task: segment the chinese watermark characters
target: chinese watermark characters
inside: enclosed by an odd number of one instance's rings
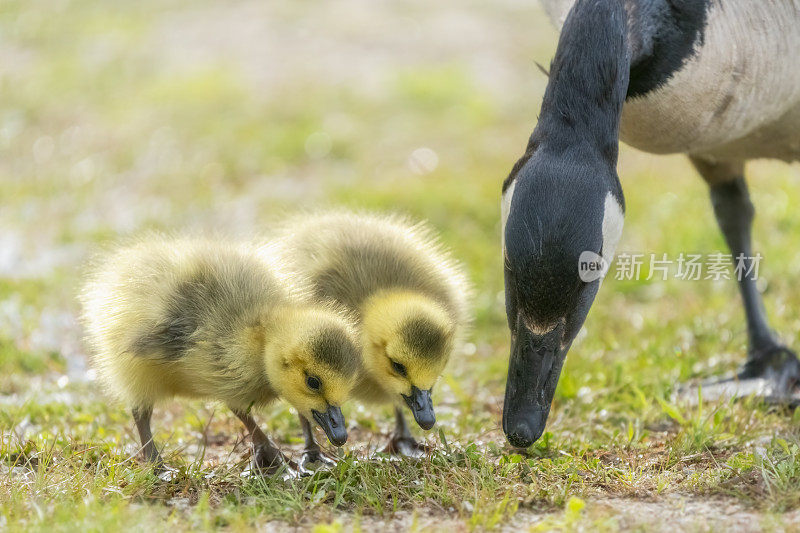
[[[590,282],[612,274],[615,280],[661,280],[676,279],[689,281],[708,280],[714,281],[735,279],[740,281],[744,279],[757,280],[762,255],[748,256],[740,253],[735,257],[730,254],[718,252],[706,254],[681,253],[675,257],[670,257],[665,253],[658,254],[630,253],[619,253],[611,266],[601,255],[586,251],[582,253],[579,260],[579,274],[583,281]]]

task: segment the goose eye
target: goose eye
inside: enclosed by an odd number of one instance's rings
[[[391,365],[393,370],[399,375],[403,377],[405,377],[407,373],[407,371],[406,367],[402,364],[393,360],[391,360]]]
[[[306,381],[307,386],[312,390],[315,391],[319,391],[321,387],[321,383],[320,379],[315,376],[307,376]]]

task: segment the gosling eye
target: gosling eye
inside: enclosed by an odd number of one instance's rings
[[[306,383],[309,388],[310,389],[316,392],[320,391],[321,386],[321,382],[319,378],[312,375],[306,376]]]
[[[402,364],[396,361],[392,360],[389,361],[391,361],[391,365],[394,372],[403,377],[406,377],[407,373],[407,371],[406,367]]]

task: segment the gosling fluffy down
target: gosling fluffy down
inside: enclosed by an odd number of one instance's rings
[[[318,301],[333,301],[344,306],[357,317],[362,333],[364,368],[354,392],[357,398],[368,402],[408,404],[420,426],[428,430],[435,422],[429,393],[442,372],[456,341],[467,323],[468,282],[462,270],[424,224],[411,222],[398,216],[382,216],[339,211],[296,217],[288,222],[273,242],[282,264],[310,284],[309,290]]]
[[[177,395],[221,400],[243,418],[252,406],[262,405],[281,396],[303,415],[318,421],[333,442],[340,444],[347,438],[339,406],[348,398],[360,365],[360,349],[352,321],[329,305],[310,304],[264,248],[199,239],[172,239],[154,235],[135,244],[117,249],[100,260],[82,291],[83,318],[93,354],[92,364],[107,391],[139,412],[150,412],[154,403]]]

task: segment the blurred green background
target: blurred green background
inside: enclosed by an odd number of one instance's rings
[[[745,356],[745,326],[733,281],[607,281],[565,366],[544,442],[528,467],[553,473],[537,481],[494,467],[508,459],[499,427],[508,348],[503,304],[499,225],[500,186],[534,127],[547,78],[534,63],[549,64],[558,37],[536,1],[419,0],[310,2],[205,1],[1,0],[0,9],[0,424],[3,434],[0,504],[13,526],[26,528],[78,512],[87,523],[135,511],[127,505],[151,497],[153,487],[106,472],[103,482],[73,462],[77,450],[93,450],[95,464],[110,466],[136,452],[128,413],[105,400],[88,373],[75,299],[86,259],[109,242],[150,229],[252,238],[294,210],[334,206],[406,213],[431,222],[467,268],[475,287],[473,331],[453,358],[438,394],[440,426],[449,440],[473,449],[492,475],[509,477],[503,485],[435,496],[404,493],[377,514],[428,505],[468,527],[485,526],[477,502],[492,501],[500,524],[515,514],[495,507],[502,498],[560,508],[570,496],[732,493],[747,504],[777,512],[797,506],[798,486],[788,481],[780,499],[763,503],[764,482],[740,473],[764,467],[752,450],[759,441],[789,480],[796,471],[798,432],[790,417],[753,404],[717,405],[714,415],[671,404],[671,394],[681,381],[733,371]],[[705,186],[683,156],[656,157],[623,147],[619,167],[628,206],[620,252],[666,253],[726,251],[711,214]],[[760,161],[747,167],[758,215],[754,232],[757,251],[763,252],[762,285],[774,327],[788,344],[797,347],[800,259],[797,248],[800,167]],[[216,466],[245,453],[236,420],[211,403],[177,402],[156,414],[156,435],[177,460]],[[358,451],[377,444],[392,425],[387,412],[351,406],[348,415],[364,429],[346,449]],[[280,405],[263,417],[278,442],[298,449],[298,422]],[[262,501],[244,521],[249,524],[275,516],[294,519],[307,507],[324,518],[331,509],[299,498],[297,506],[277,511]],[[642,450],[701,454],[696,474],[667,460],[650,469],[640,461]],[[163,497],[187,497],[191,507],[219,488],[197,475],[190,488]],[[38,454],[70,467],[19,472],[19,459]],[[344,511],[369,514],[370,505],[355,503]],[[581,461],[587,476],[575,474],[570,458]],[[68,481],[76,476],[89,485],[78,490]],[[212,500],[208,517],[226,506]]]

